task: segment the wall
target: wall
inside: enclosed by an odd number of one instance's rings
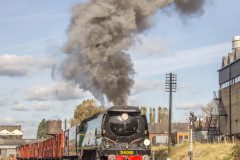
[[[168,143],[168,134],[157,134],[159,135],[155,135],[153,138],[153,145],[167,145]]]
[[[11,156],[9,155],[14,155],[15,157],[16,153],[16,146],[0,146],[1,153],[0,158],[1,159],[5,159],[9,157]]]
[[[240,82],[236,83],[231,86],[231,98],[232,114],[230,117],[230,101],[229,99],[230,87],[225,88],[219,91],[220,97],[221,99],[220,108],[222,108],[226,111],[226,115],[228,116],[221,116],[220,119],[220,132],[224,135],[230,135],[230,118],[231,116],[231,120],[232,134],[239,134],[240,132]]]
[[[189,136],[190,136],[189,132],[179,132],[176,134],[177,138],[176,136],[177,142],[177,144],[179,144],[183,142],[189,141]]]
[[[233,134],[237,134],[240,133],[240,83],[239,83],[232,85],[232,132]],[[240,68],[239,69],[240,71]]]

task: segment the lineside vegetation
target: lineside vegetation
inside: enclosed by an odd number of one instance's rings
[[[212,143],[214,144],[208,143],[195,143],[194,148],[194,160],[239,160],[240,156],[240,143],[233,143],[227,142],[225,143]],[[181,145],[176,147],[172,147],[171,154],[171,159],[176,160],[189,160],[188,154],[189,148],[189,143],[185,143]],[[155,154],[156,160],[166,160],[167,156],[167,147],[163,146],[164,147],[152,147],[155,152]]]

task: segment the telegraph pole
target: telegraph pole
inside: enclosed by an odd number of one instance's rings
[[[172,132],[171,128],[172,122],[172,96],[173,92],[176,92],[177,86],[177,75],[172,73],[168,73],[170,74],[166,74],[166,92],[170,93],[169,94],[169,120],[168,135],[168,155],[170,155],[171,147],[171,136]]]

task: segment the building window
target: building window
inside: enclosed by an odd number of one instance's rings
[[[239,75],[236,79],[237,84],[239,81],[240,83],[240,77]]]
[[[239,82],[240,82],[240,76],[237,77],[224,83],[220,84],[220,88],[221,90],[230,86],[231,85],[233,85]]]

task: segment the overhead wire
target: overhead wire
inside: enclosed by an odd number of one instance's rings
[[[183,107],[184,106],[181,94],[180,89],[182,87],[177,87],[177,93],[179,100],[181,106]],[[186,110],[188,109],[183,109],[184,113],[184,115],[186,118],[186,120],[188,120],[187,111]]]

